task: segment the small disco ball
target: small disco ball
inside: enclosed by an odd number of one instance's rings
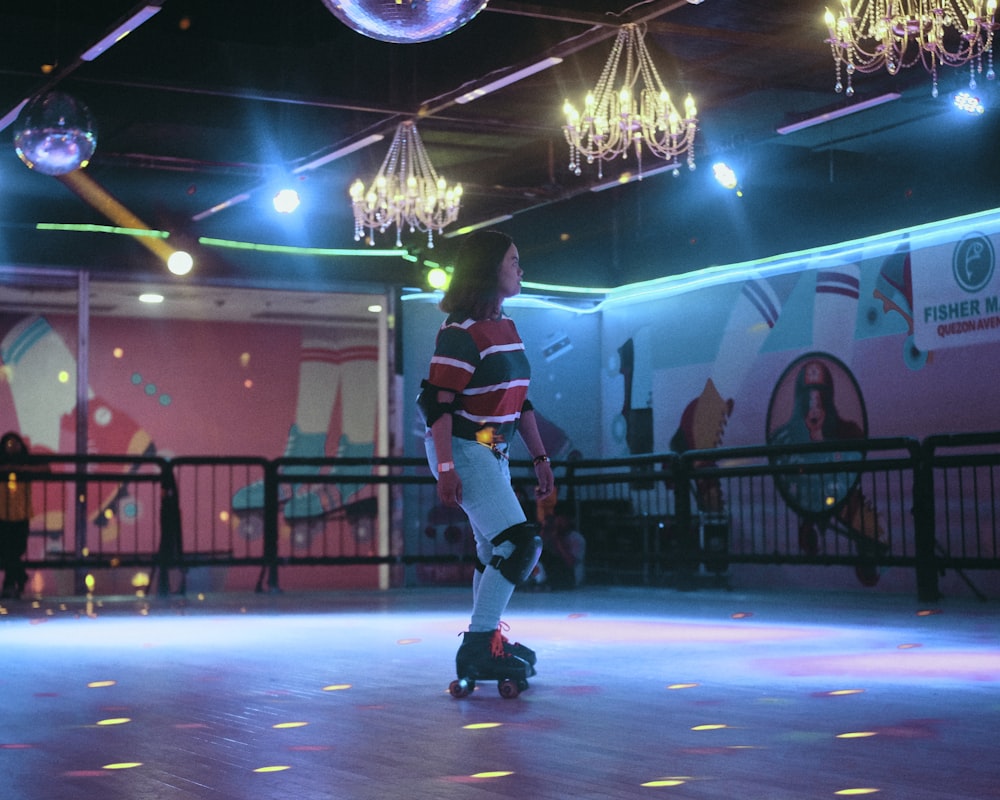
[[[96,148],[97,136],[91,114],[85,105],[69,95],[61,92],[51,92],[34,99],[27,104],[20,115],[14,137],[14,143],[17,155],[30,169],[51,176],[63,175],[87,165]]]
[[[324,5],[339,19],[357,32],[377,40],[396,43],[412,43],[429,41],[448,35],[470,21],[487,5],[488,0],[323,0]]]

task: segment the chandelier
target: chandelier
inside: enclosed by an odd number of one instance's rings
[[[835,91],[844,91],[842,73],[847,72],[846,95],[853,96],[852,76],[857,72],[872,73],[884,67],[891,76],[920,62],[932,77],[932,96],[938,97],[938,66],[956,67],[970,64],[970,87],[976,88],[976,74],[983,72],[983,54],[987,57],[987,79],[994,79],[992,48],[997,0],[840,0],[841,8],[837,15],[827,9],[825,19],[836,70]]]
[[[643,145],[656,157],[672,161],[686,153],[689,169],[695,168],[693,144],[697,126],[695,102],[689,94],[685,101],[683,116],[673,104],[644,43],[645,29],[632,22],[621,27],[595,89],[587,95],[582,114],[567,100],[564,106],[566,124],[563,128],[570,150],[570,170],[580,176],[580,157],[584,156],[588,164],[598,160],[599,177],[603,177],[601,163],[619,156],[626,157],[630,147],[634,147],[640,169]],[[622,83],[617,83],[623,54],[625,62]],[[641,77],[641,90],[635,86]]]
[[[368,189],[359,178],[349,187],[355,223],[355,241],[361,241],[368,229],[370,242],[374,244],[375,229],[384,234],[391,226],[396,226],[396,247],[402,247],[401,234],[405,225],[412,232],[419,231],[427,233],[429,248],[433,248],[433,232],[438,232],[457,219],[462,192],[460,183],[450,188],[444,179],[437,174],[427,154],[415,124],[411,120],[398,125],[387,155]]]

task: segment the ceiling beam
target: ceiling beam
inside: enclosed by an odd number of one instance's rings
[[[620,14],[609,12],[601,13],[583,12],[574,9],[545,7],[506,0],[493,0],[484,11],[591,26],[602,26],[611,28],[613,32],[623,25],[629,23],[640,23],[652,20],[690,4],[690,0],[661,0],[644,4],[638,4]]]

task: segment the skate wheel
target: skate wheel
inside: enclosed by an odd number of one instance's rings
[[[498,691],[501,697],[505,699],[512,699],[517,697],[520,693],[520,691],[518,683],[510,679],[506,679],[498,682]]]
[[[234,523],[236,530],[240,536],[249,542],[253,542],[263,537],[264,528],[263,513],[251,511],[233,511]]]
[[[517,687],[520,693],[530,688],[529,683],[526,679],[522,679],[517,681]]]
[[[449,686],[449,692],[451,696],[457,699],[463,698],[469,695],[474,690],[475,683],[465,679],[458,679],[451,682]]]

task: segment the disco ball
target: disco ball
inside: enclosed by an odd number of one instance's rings
[[[85,105],[69,95],[61,92],[50,92],[36,98],[27,104],[19,117],[14,136],[14,144],[18,157],[31,169],[50,176],[63,175],[87,165],[96,148],[97,136],[91,114]]]
[[[412,43],[429,41],[448,35],[470,21],[487,5],[488,0],[323,0],[324,5],[339,19],[357,32],[377,40],[396,43]]]

